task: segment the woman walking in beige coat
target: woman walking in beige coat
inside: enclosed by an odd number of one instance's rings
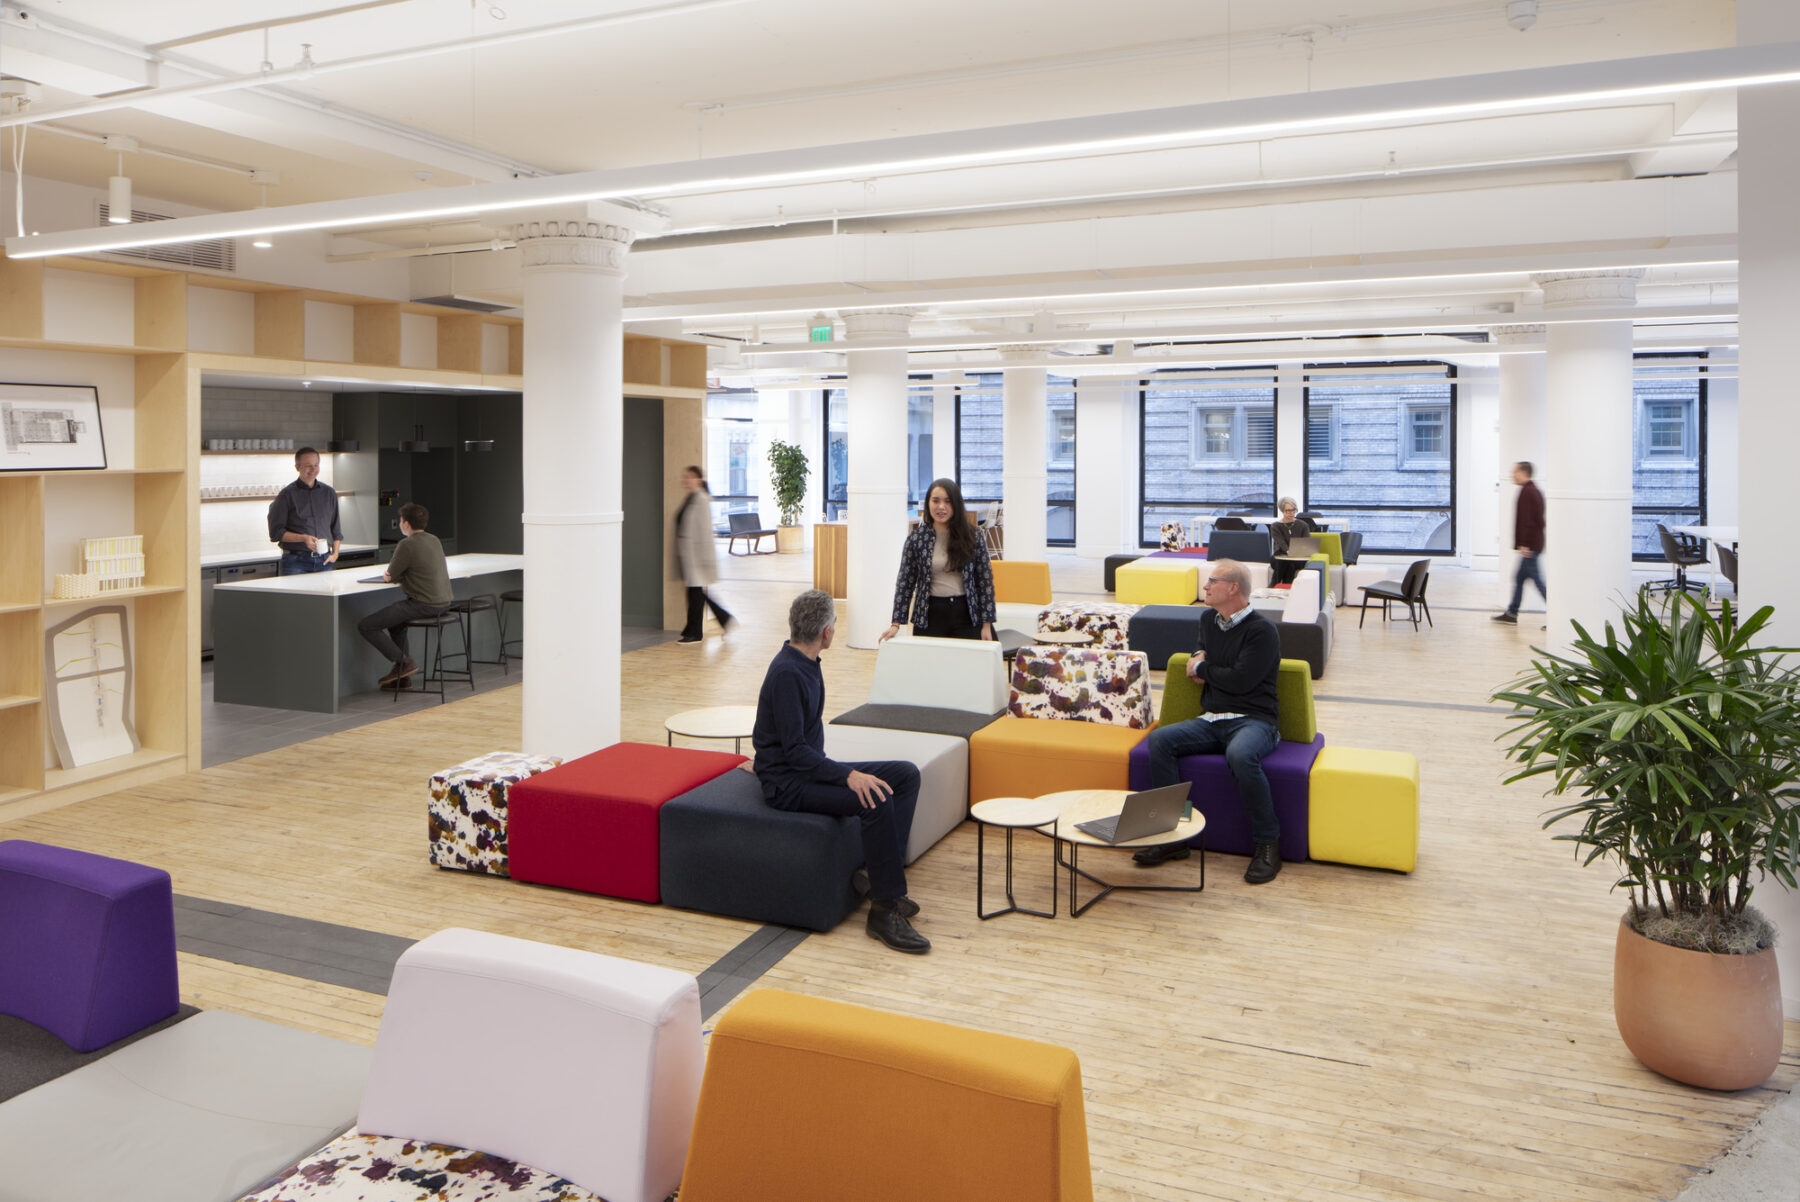
[[[716,541],[710,506],[710,494],[701,468],[689,465],[683,472],[683,485],[687,495],[675,518],[675,553],[687,595],[687,620],[678,642],[691,645],[702,641],[705,609],[709,606],[723,629],[729,630],[734,623],[734,617],[705,592],[717,580]]]

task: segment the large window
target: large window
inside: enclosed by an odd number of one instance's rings
[[[1002,375],[996,372],[971,375],[957,393],[957,436],[956,477],[968,505],[978,510],[1003,501],[1003,420]],[[1075,472],[1076,412],[1073,380],[1050,376],[1046,388],[1046,540],[1049,545],[1067,546],[1074,544],[1076,495]]]
[[[1665,556],[1656,527],[1658,523],[1671,527],[1706,523],[1705,489],[1706,361],[1703,353],[1637,355],[1634,362],[1633,501],[1632,543],[1634,558],[1661,561]]]
[[[824,403],[826,410],[824,453],[824,506],[826,521],[838,521],[847,507],[848,455],[848,400],[846,388],[839,387],[826,390]],[[908,402],[907,478],[909,505],[916,505],[921,501],[932,479],[933,449],[932,418],[933,392],[928,384],[916,383],[910,388]]]
[[[1314,364],[1307,368],[1305,398],[1307,441],[1305,507],[1322,513],[1329,527],[1363,533],[1363,549],[1370,552],[1447,554],[1454,551],[1456,408],[1454,369],[1444,364],[1422,363],[1335,367]]]
[[[1275,450],[1275,377],[1273,368],[1170,371],[1140,380],[1142,491],[1140,509],[1140,537],[1144,547],[1158,544],[1162,523],[1212,517],[1247,510],[1273,517]]]
[[[753,475],[756,438],[757,393],[749,388],[710,391],[705,402],[704,461],[708,485],[712,495],[712,515],[715,528],[722,530],[728,526],[725,514],[754,512],[758,507],[757,482]]]

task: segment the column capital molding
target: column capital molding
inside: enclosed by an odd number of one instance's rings
[[[1612,302],[1616,304],[1635,304],[1637,283],[1646,275],[1643,267],[1580,272],[1562,272],[1533,274],[1532,281],[1543,290],[1545,309],[1573,307],[1598,302]]]
[[[837,315],[845,322],[847,340],[901,337],[909,336],[911,319],[921,311],[918,307],[899,307],[839,310]]]
[[[589,221],[542,221],[516,224],[508,228],[507,237],[517,245],[522,257],[522,271],[543,268],[588,268],[600,273],[621,277],[625,274],[624,259],[634,237],[634,231],[625,226]]]
[[[1490,328],[1490,334],[1495,342],[1500,345],[1530,345],[1543,343],[1547,330],[1546,324],[1515,324]]]

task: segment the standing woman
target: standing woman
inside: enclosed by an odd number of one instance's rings
[[[675,518],[675,548],[678,565],[687,592],[687,621],[678,641],[685,644],[702,642],[705,607],[709,605],[722,628],[729,630],[735,619],[717,601],[706,594],[706,587],[716,582],[716,540],[712,526],[709,491],[701,468],[689,465],[683,471],[683,486],[687,494]]]
[[[992,575],[988,553],[981,533],[967,520],[966,509],[957,484],[948,478],[935,481],[928,490],[924,519],[905,541],[896,587],[892,624],[878,641],[885,641],[898,634],[902,622],[910,620],[917,635],[992,640],[996,613]]]

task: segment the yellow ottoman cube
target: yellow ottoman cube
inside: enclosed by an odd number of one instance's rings
[[[1154,604],[1193,604],[1198,596],[1199,569],[1189,564],[1172,564],[1167,560],[1140,559],[1117,569],[1115,573],[1115,596],[1119,604],[1143,605]]]
[[[1310,776],[1309,848],[1312,859],[1410,872],[1415,868],[1419,841],[1419,767],[1417,758],[1409,753],[1326,746],[1315,760]]]

